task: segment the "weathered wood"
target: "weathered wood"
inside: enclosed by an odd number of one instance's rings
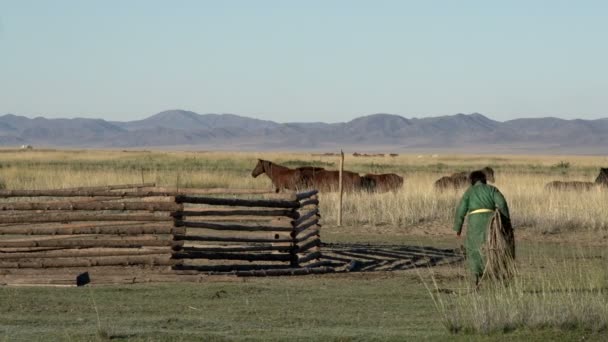
[[[120,265],[125,266],[143,264],[147,265],[168,266],[179,264],[180,262],[172,259],[168,256],[163,257],[147,256],[114,256],[112,257],[82,258],[65,258],[53,259],[49,258],[37,259],[29,259],[26,261],[0,261],[0,268],[41,268],[64,267],[84,267],[107,266]]]
[[[318,225],[319,220],[318,218],[314,218],[304,223],[297,227],[295,227],[292,233],[293,238],[297,237],[297,235],[301,233],[307,229],[316,225]]]
[[[310,200],[306,200],[300,203],[301,208],[311,205],[317,206],[319,204],[319,200],[317,199],[308,199]]]
[[[175,196],[176,195],[208,195],[212,194],[217,195],[259,195],[274,194],[274,191],[266,189],[242,189],[220,188],[210,188],[206,189],[196,188],[181,188],[176,191],[176,188],[162,187],[146,187],[143,189],[138,190],[141,191],[150,191],[167,193],[171,193]]]
[[[311,237],[320,235],[320,233],[319,229],[314,229],[307,232],[307,233],[293,240],[297,243],[299,243],[307,240]]]
[[[297,257],[298,264],[301,264],[309,261],[315,259],[319,259],[322,257],[322,253],[320,251],[316,251],[316,252],[307,253],[303,254],[298,254]]]
[[[318,208],[310,211],[303,215],[302,215],[296,220],[292,222],[292,226],[296,227],[300,225],[309,219],[314,216],[319,217],[320,217],[319,213],[319,209]]]
[[[111,202],[89,201],[83,201],[79,202],[73,201],[68,202],[26,202],[0,203],[0,210],[5,211],[16,211],[21,210],[25,211],[32,210],[91,210],[95,211],[102,210],[120,210],[124,211],[131,210],[162,211],[176,211],[184,209],[182,205],[172,202]]]
[[[223,210],[215,208],[211,209],[205,209],[195,210],[183,210],[182,216],[240,216],[245,216],[282,217],[286,217],[296,219],[299,217],[299,213],[294,210],[241,210],[225,209]]]
[[[20,252],[8,253],[0,252],[0,259],[19,259],[42,258],[69,258],[92,257],[125,256],[154,255],[171,255],[171,250],[167,248],[87,248],[85,249],[66,249],[42,251]]]
[[[276,239],[291,239],[291,232],[276,232],[254,231],[230,231],[216,230],[201,228],[194,228],[188,227],[186,235],[191,236],[207,236],[230,237],[246,237],[253,238]]]
[[[226,260],[234,260],[257,261],[288,261],[291,259],[291,255],[287,254],[261,253],[234,253],[212,252],[191,252],[185,253],[181,252],[173,253],[173,258],[178,259],[204,259],[215,260],[219,259]]]
[[[313,190],[309,191],[296,194],[296,200],[299,201],[306,199],[318,193],[318,190]]]
[[[130,189],[155,187],[156,183],[141,183],[139,184],[128,184],[116,185],[100,186],[78,187],[55,189],[53,190],[72,191],[90,191],[109,190]]]
[[[206,222],[196,222],[176,220],[175,225],[179,227],[185,227],[202,228],[214,230],[222,230],[245,231],[267,231],[288,232],[292,231],[292,227],[270,226],[254,226],[231,224],[221,224]]]
[[[92,214],[88,215],[79,213],[45,213],[41,215],[0,215],[0,223],[36,223],[59,222],[97,221],[133,221],[152,222],[173,221],[172,217],[168,215],[164,216],[149,214],[115,214]]]
[[[292,276],[314,274],[318,274],[331,273],[335,272],[335,269],[331,267],[313,267],[315,268],[308,267],[298,268],[276,269],[258,270],[242,271],[238,271],[234,273],[240,277],[254,277],[277,276]]]
[[[66,227],[42,227],[20,226],[14,226],[0,227],[0,235],[67,235],[90,234],[125,235],[160,234],[185,234],[186,229],[182,227],[175,227],[171,224],[165,223],[157,223],[153,224],[141,224],[119,225],[114,226],[110,225],[98,225],[70,227],[68,224]]]
[[[293,249],[293,247],[288,245],[284,246],[280,246],[269,244],[263,245],[235,245],[213,246],[208,246],[186,247],[182,248],[181,252],[185,253],[198,252],[244,252],[277,251],[288,251]]]
[[[65,247],[81,248],[92,247],[127,247],[162,246],[174,247],[182,245],[181,241],[142,239],[128,239],[114,238],[112,239],[93,239],[89,240],[77,239],[66,239],[44,240],[21,240],[17,241],[13,240],[0,240],[0,247]]]
[[[276,200],[257,200],[235,199],[222,198],[202,197],[179,195],[175,198],[177,203],[205,204],[212,205],[242,206],[243,207],[256,207],[279,208],[299,208],[300,204],[294,201]]]
[[[237,264],[215,265],[197,265],[181,264],[173,267],[176,271],[177,275],[178,274],[182,273],[191,274],[189,271],[205,272],[214,273],[229,273],[244,270],[253,270],[276,269],[287,269],[291,267],[286,264]]]
[[[295,245],[295,250],[299,253],[306,251],[313,247],[317,247],[321,245],[321,240],[317,238],[311,240]]]
[[[182,212],[176,212],[171,214],[178,220],[184,218],[182,217],[187,217],[187,221],[192,222],[221,222],[225,223],[230,222],[237,224],[248,223],[257,224],[264,223],[264,225],[277,225],[285,227],[291,226],[292,219],[287,217],[279,216],[275,217],[269,216],[195,216],[181,215]]]
[[[229,237],[213,236],[199,235],[195,236],[181,235],[175,235],[174,237],[175,241],[197,241],[220,242],[232,242],[255,243],[278,243],[282,242],[291,243],[293,240],[289,238],[280,238],[276,239],[266,238],[244,237],[239,237],[233,236]]]
[[[139,191],[97,190],[92,191],[88,190],[0,190],[0,198],[17,197],[94,197],[98,196],[107,197],[147,197],[170,196],[176,196],[176,191]]]

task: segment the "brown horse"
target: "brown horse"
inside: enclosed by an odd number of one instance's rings
[[[364,175],[361,179],[362,183],[362,188],[369,191],[382,192],[386,192],[391,191],[395,192],[403,186],[403,177],[393,173],[388,174],[368,174]]]
[[[317,170],[302,170],[303,176],[306,182],[307,187],[316,189],[320,191],[337,191],[339,188],[339,171],[323,170],[315,171]],[[343,187],[344,191],[356,191],[361,189],[361,178],[359,174],[345,170],[343,173]]]
[[[545,189],[550,190],[575,190],[579,191],[590,190],[595,188],[604,187],[608,187],[608,168],[601,168],[599,174],[594,182],[574,181],[554,181],[550,182],[545,185]]]
[[[470,172],[458,172],[451,175],[442,177],[434,183],[435,189],[439,190],[452,189],[457,189],[465,187],[471,184],[469,178]],[[494,183],[495,181],[494,174],[494,170],[490,167],[484,167],[483,169],[479,170],[485,174],[486,178],[489,182]]]
[[[307,188],[303,173],[308,171],[298,170],[294,170],[266,160],[258,159],[258,162],[253,170],[251,174],[254,178],[264,173],[270,178],[274,187],[276,192],[283,190],[295,190]]]

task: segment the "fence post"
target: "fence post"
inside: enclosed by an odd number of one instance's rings
[[[338,226],[342,226],[342,215],[343,193],[343,170],[344,158],[344,154],[343,150],[341,150],[340,155],[339,176],[339,188],[338,219]]]

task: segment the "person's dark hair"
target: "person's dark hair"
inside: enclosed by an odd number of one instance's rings
[[[477,182],[480,181],[484,184],[487,184],[486,176],[484,172],[480,171],[474,171],[470,174],[469,178],[471,182],[471,185],[473,185]]]

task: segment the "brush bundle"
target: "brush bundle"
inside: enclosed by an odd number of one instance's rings
[[[497,281],[509,280],[516,272],[514,259],[515,257],[515,248],[513,231],[510,222],[503,222],[500,212],[496,210],[489,224],[486,238],[486,242],[481,251],[485,259],[486,264],[483,275],[483,279],[491,279]]]

